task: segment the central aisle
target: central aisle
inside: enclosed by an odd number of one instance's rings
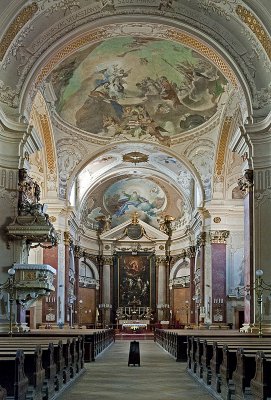
[[[97,400],[169,400],[173,399],[184,400],[210,400],[212,397],[191,378],[186,372],[186,363],[178,363],[162,349],[152,341],[143,340],[139,341],[141,361],[141,366],[128,366],[128,358],[130,341],[117,341],[107,350],[99,356],[95,362],[91,363],[85,364],[86,372],[74,386],[64,392],[60,398],[62,400],[86,400],[90,399]]]

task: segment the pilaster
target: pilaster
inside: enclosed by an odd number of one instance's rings
[[[211,249],[212,276],[212,323],[222,324],[226,324],[226,295],[227,297],[226,288],[226,241],[229,236],[229,231],[225,230],[218,230],[209,232],[210,237]]]
[[[270,256],[270,246],[268,238],[271,236],[271,112],[265,119],[258,123],[252,121],[241,129],[239,138],[236,135],[234,150],[238,151],[242,148],[244,164],[243,166],[244,176],[239,181],[239,186],[244,192],[244,215],[245,219],[244,226],[245,268],[244,284],[252,289],[255,281],[255,271],[259,268],[263,270],[265,282],[271,283]],[[245,299],[245,327],[249,327],[256,322],[255,297],[255,293],[252,294],[251,300]],[[271,322],[270,313],[266,312],[263,316],[263,320]],[[247,146],[240,147],[240,143],[244,143],[245,140]],[[264,305],[267,301],[264,294],[263,303]]]

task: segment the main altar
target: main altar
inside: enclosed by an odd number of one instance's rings
[[[121,326],[122,330],[128,330],[137,331],[142,329],[147,330],[148,326],[150,322],[149,320],[135,320],[137,321],[131,320],[119,320],[119,325]]]

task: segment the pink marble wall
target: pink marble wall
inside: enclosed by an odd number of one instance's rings
[[[46,323],[46,314],[51,313],[55,315],[55,319],[54,323],[58,322],[57,321],[57,280],[58,258],[58,248],[57,246],[50,249],[44,249],[43,252],[43,262],[44,264],[48,264],[54,268],[56,269],[56,275],[55,275],[53,284],[55,288],[55,292],[52,292],[52,293],[49,298],[45,297],[44,299],[43,297],[42,316],[42,322]]]
[[[220,244],[214,243],[210,246],[212,246],[212,300],[212,321],[215,323],[226,323],[226,244]]]

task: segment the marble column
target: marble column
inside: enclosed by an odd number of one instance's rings
[[[158,270],[157,302],[158,314],[158,319],[159,321],[168,318],[169,310],[167,309],[163,309],[163,306],[169,306],[169,300],[167,297],[167,284],[169,283],[167,277],[167,262],[166,257],[165,257],[160,256],[156,258],[156,262]]]
[[[74,322],[79,325],[80,306],[79,299],[80,301],[79,294],[79,280],[80,266],[79,261],[81,256],[80,247],[81,246],[75,245],[74,248],[74,275],[75,273],[74,293],[76,301],[76,309],[74,315]]]
[[[190,307],[190,322],[191,324],[195,324],[196,320],[195,319],[195,311],[193,306],[194,304],[195,288],[195,284],[194,280],[195,276],[195,246],[191,246],[186,250],[186,254],[190,261],[190,297],[189,301]]]
[[[204,322],[200,315],[204,310],[205,298],[205,254],[206,236],[206,232],[201,232],[197,237],[196,241],[197,257],[198,257],[195,274],[195,284],[196,282],[195,293],[196,298],[195,301],[195,315],[196,313],[195,319],[198,325]]]
[[[244,194],[244,286],[248,288],[249,287],[253,287],[254,276],[253,259],[253,217],[254,200],[253,185],[253,170],[248,169],[245,172],[243,177],[239,179],[238,184],[240,189]],[[244,295],[244,326],[249,327],[254,321],[254,306],[255,302],[254,300],[254,296],[248,296]]]
[[[217,230],[215,231],[210,231],[211,254],[212,272],[212,322],[218,324],[226,324],[226,295],[227,297],[226,288],[226,240],[229,235],[229,231],[225,230]]]
[[[111,271],[113,264],[113,260],[111,256],[105,256],[104,258],[103,271],[103,287],[102,291],[103,295],[103,320],[104,326],[106,326],[110,324],[111,320],[112,298],[111,287]]]
[[[64,231],[64,242],[65,250],[64,248],[65,256],[65,307],[65,323],[69,323],[70,326],[72,326],[73,313],[71,300],[70,297],[70,278],[69,274],[70,264],[70,244],[71,238],[70,233],[66,231],[65,233]]]

